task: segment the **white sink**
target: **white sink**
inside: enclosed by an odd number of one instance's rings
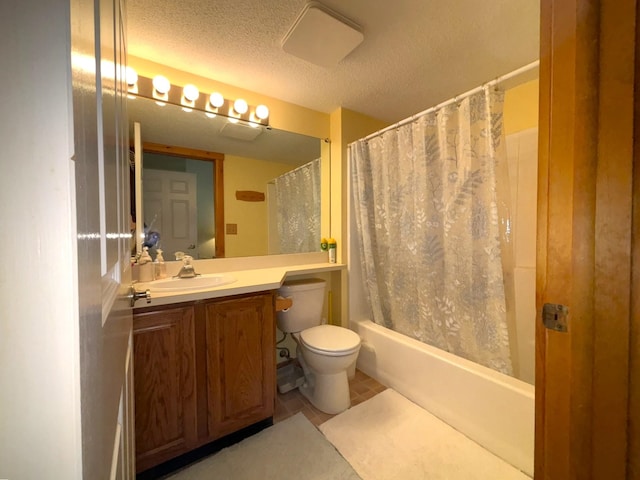
[[[160,292],[177,291],[196,290],[212,288],[233,283],[238,279],[230,275],[222,274],[204,274],[193,278],[170,278],[154,281],[149,284],[150,290]]]

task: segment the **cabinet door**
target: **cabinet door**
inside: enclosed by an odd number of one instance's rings
[[[272,293],[266,293],[207,303],[206,308],[207,364],[208,370],[208,422],[209,434],[215,439],[256,422],[273,416],[275,395],[275,330],[274,297]]]
[[[136,470],[140,472],[194,448],[197,444],[196,412],[194,310],[191,306],[137,314],[134,317],[134,362],[135,404],[136,458]]]

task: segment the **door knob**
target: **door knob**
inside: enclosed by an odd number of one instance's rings
[[[130,306],[133,307],[137,299],[146,299],[147,304],[151,303],[151,294],[149,288],[148,290],[137,292],[132,284],[129,289],[129,293],[126,297],[130,299]]]

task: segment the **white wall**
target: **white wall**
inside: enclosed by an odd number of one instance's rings
[[[2,64],[0,71],[0,157],[0,249],[3,254],[3,266],[0,273],[0,478],[13,480],[54,478],[79,479],[81,475],[78,326],[75,250],[75,214],[71,131],[70,5],[68,0],[24,0],[20,2],[10,0],[0,3],[0,57]]]

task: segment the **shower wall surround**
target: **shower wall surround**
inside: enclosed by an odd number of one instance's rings
[[[535,381],[535,331],[536,309],[535,301],[536,279],[536,231],[537,209],[537,175],[538,127],[511,134],[506,137],[510,181],[513,233],[515,300],[517,339],[516,351],[518,356],[519,371],[518,378],[533,385]]]

